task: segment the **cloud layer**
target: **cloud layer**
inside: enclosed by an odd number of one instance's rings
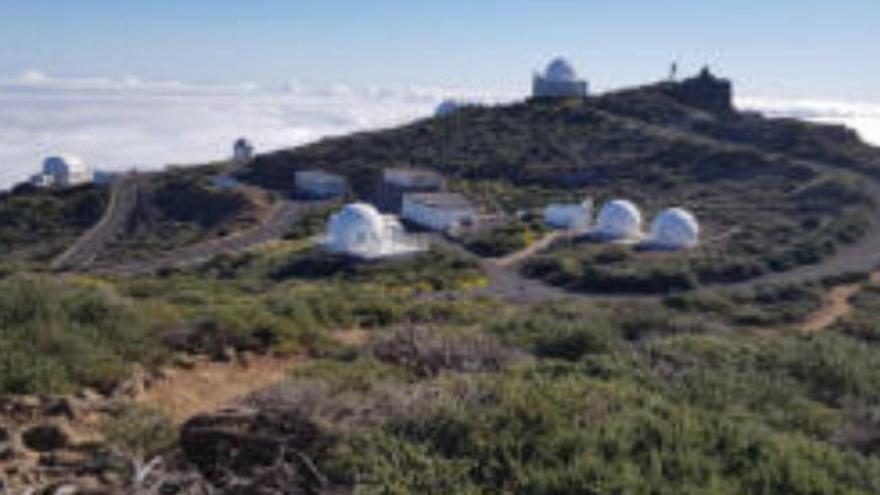
[[[15,78],[0,78],[0,187],[6,187],[37,171],[44,156],[55,153],[69,153],[81,156],[92,166],[105,169],[156,168],[171,164],[193,164],[224,158],[230,154],[232,141],[241,135],[250,138],[260,151],[294,146],[326,136],[394,125],[429,114],[447,96],[473,101],[495,102],[512,100],[516,95],[492,94],[445,88],[355,88],[343,85],[314,85],[294,81],[278,88],[267,88],[252,84],[229,86],[194,86],[171,81],[142,81],[132,77],[119,80],[97,79],[59,79],[31,70]],[[821,101],[789,101],[774,99],[742,99],[740,105],[777,115],[792,116],[826,122],[842,122],[857,128],[865,138],[880,144],[880,105]]]

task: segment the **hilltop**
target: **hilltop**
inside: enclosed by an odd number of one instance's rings
[[[694,209],[703,224],[706,242],[698,252],[668,260],[628,260],[624,273],[611,267],[600,268],[611,281],[600,290],[644,281],[628,275],[635,267],[659,277],[658,287],[692,288],[695,284],[740,281],[818,261],[832,255],[841,246],[865,236],[872,222],[874,190],[865,178],[880,176],[880,153],[844,127],[765,117],[733,108],[731,83],[706,73],[681,82],[664,82],[583,99],[533,100],[501,106],[465,106],[448,115],[420,120],[398,128],[329,139],[310,145],[260,156],[242,178],[261,187],[287,189],[296,170],[320,168],[346,175],[360,198],[371,198],[383,167],[407,164],[432,168],[453,179],[453,185],[490,209],[509,213],[543,206],[550,200],[589,196],[599,201],[621,196],[636,201],[649,216],[664,206],[677,205]],[[575,288],[583,274],[567,268],[565,258],[590,265],[580,252],[560,254],[531,271]]]

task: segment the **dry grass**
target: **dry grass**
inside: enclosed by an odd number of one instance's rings
[[[168,373],[167,377],[147,389],[144,394],[137,398],[138,402],[156,409],[163,413],[176,423],[181,423],[194,415],[217,410],[239,398],[263,389],[282,381],[291,367],[301,362],[303,358],[280,358],[272,356],[256,356],[245,361],[239,360],[228,362],[199,362],[191,369],[176,369]]]

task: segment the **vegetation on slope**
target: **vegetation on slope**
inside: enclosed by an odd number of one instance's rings
[[[69,247],[79,236],[99,221],[109,200],[109,189],[97,186],[83,186],[62,190],[40,189],[24,186],[13,191],[0,194],[0,257],[7,262],[14,259],[46,261],[59,254]]]
[[[125,229],[114,237],[102,254],[101,259],[117,261],[121,258],[148,258],[175,248],[208,240],[254,225],[259,221],[261,204],[266,200],[236,189],[226,189],[214,186],[209,180],[219,171],[214,167],[202,167],[190,169],[178,169],[151,177],[139,190],[136,208]]]
[[[550,278],[586,289],[592,275],[611,280],[604,286],[628,287],[631,272],[641,273],[634,279],[655,278],[651,272],[676,273],[669,288],[686,287],[696,283],[737,281],[818,261],[865,234],[872,223],[873,200],[864,180],[847,172],[880,170],[873,161],[860,161],[860,167],[846,165],[868,155],[871,148],[851,139],[836,140],[836,129],[733,113],[715,114],[686,105],[648,88],[622,95],[612,94],[582,101],[532,102],[496,107],[465,107],[448,117],[423,120],[400,128],[325,140],[315,144],[260,157],[244,178],[270,188],[297,169],[326,168],[349,176],[359,197],[371,198],[383,167],[403,163],[434,168],[454,179],[451,186],[480,201],[484,206],[511,214],[519,210],[539,208],[551,200],[591,196],[599,203],[617,197],[630,198],[643,208],[647,220],[666,206],[684,206],[694,211],[702,223],[704,242],[701,249],[687,256],[662,259],[638,256],[626,261],[625,275],[613,267],[597,267],[589,262],[590,250],[577,245],[539,261]],[[748,127],[748,121],[771,135],[790,134],[798,139],[763,140],[746,136],[736,130]],[[838,156],[828,151],[808,161],[800,159],[816,146],[831,149],[839,142]],[[721,130],[712,133],[686,124],[694,119],[706,119]],[[800,143],[789,156],[785,151],[792,142]],[[573,272],[553,264],[579,268]]]

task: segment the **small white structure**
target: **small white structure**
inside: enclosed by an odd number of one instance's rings
[[[329,251],[365,259],[371,259],[412,253],[424,250],[423,246],[415,239],[407,235],[396,217],[389,215],[382,215],[371,205],[364,203],[353,203],[347,205],[331,217],[328,224],[327,235],[324,243]]]
[[[700,228],[695,216],[690,212],[682,208],[670,208],[661,212],[652,223],[651,232],[648,242],[653,246],[665,249],[686,249],[695,247],[699,242]]]
[[[462,226],[475,224],[477,220],[477,210],[469,200],[460,194],[441,192],[437,193],[412,193],[404,195],[401,216],[406,220],[421,227],[436,231],[443,231]]]
[[[346,178],[340,175],[318,170],[309,170],[295,172],[295,195],[298,197],[312,199],[323,199],[341,197],[347,194],[348,190],[348,182]]]
[[[253,159],[254,151],[254,147],[246,138],[240,138],[233,144],[233,162],[236,164],[241,165],[249,163]]]
[[[589,198],[578,204],[551,204],[545,207],[544,212],[544,217],[545,223],[554,228],[576,231],[583,231],[588,229],[592,223],[593,201]]]
[[[598,236],[611,240],[635,240],[641,237],[642,223],[642,216],[640,211],[636,205],[628,200],[617,199],[608,202],[604,204],[598,216],[596,228],[593,232]]]
[[[70,155],[49,156],[44,160],[42,173],[35,175],[31,178],[31,183],[38,186],[45,187],[68,187],[88,183],[93,181],[94,174],[92,172],[80,158]]]
[[[583,98],[587,96],[588,90],[588,84],[584,79],[579,79],[576,72],[570,63],[562,57],[558,57],[551,62],[543,73],[536,73],[533,78],[533,97],[538,98]]]

